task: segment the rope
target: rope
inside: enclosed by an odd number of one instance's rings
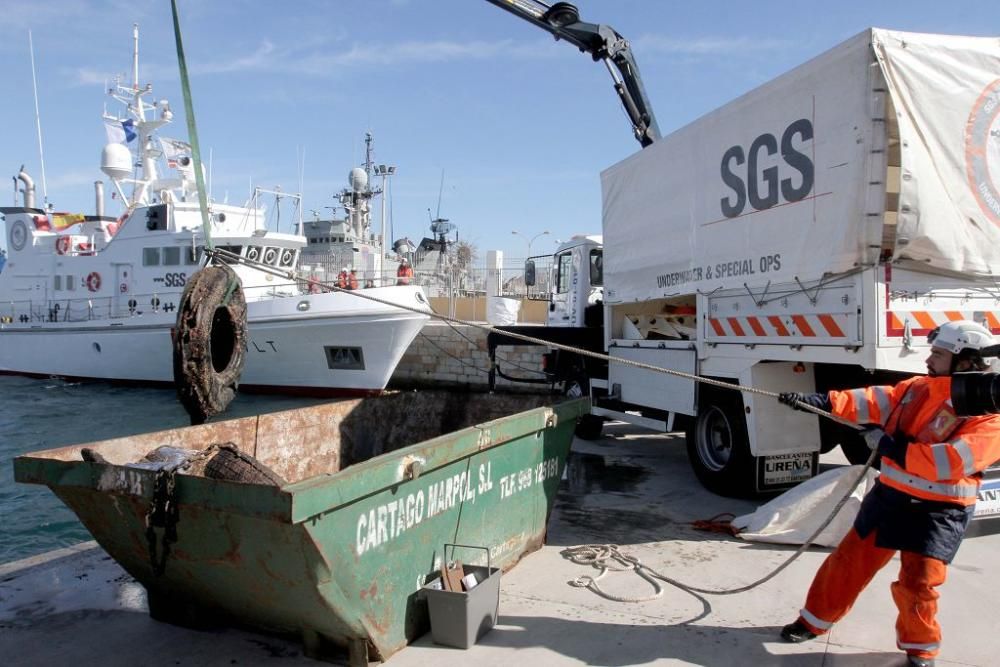
[[[738,534],[738,530],[732,526],[732,520],[735,519],[735,514],[726,512],[718,514],[706,520],[696,520],[689,522],[692,527],[698,530],[728,534],[734,536]],[[729,518],[723,521],[723,517]]]
[[[734,589],[708,589],[696,587],[666,576],[642,564],[638,558],[621,551],[619,546],[611,544],[599,545],[585,545],[564,549],[560,554],[574,563],[591,566],[602,571],[595,577],[584,575],[568,582],[570,586],[586,588],[607,599],[622,602],[641,602],[659,598],[663,588],[654,580],[661,580],[689,593],[713,595],[731,595],[749,591],[771,580],[802,555],[834,519],[863,480],[878,455],[878,449],[873,449],[872,453],[850,488],[838,502],[833,510],[815,531],[793,554],[767,575],[749,584]],[[632,598],[612,595],[601,589],[597,582],[609,571],[626,571],[631,570],[653,585],[655,591],[653,595],[640,598]],[[623,564],[622,568],[614,568],[608,561]],[[713,520],[723,516],[718,514]]]
[[[332,283],[319,282],[314,280],[311,284],[318,284],[329,291],[345,293],[380,304],[404,310],[443,321],[499,334],[536,345],[542,345],[603,361],[612,362],[674,376],[713,386],[776,398],[779,393],[717,380],[624,358],[613,358],[604,354],[553,342],[523,334],[501,329],[485,323],[468,321],[427,310],[409,306],[364,293],[364,290],[353,290],[339,287]],[[218,257],[229,263],[240,263],[303,285],[309,284],[308,280],[295,275],[293,271],[285,271],[241,256],[221,248],[210,250],[206,249],[205,255]],[[798,402],[796,408],[813,413],[861,430],[861,426],[803,402]]]
[[[513,367],[523,371],[540,375],[545,375],[544,371],[530,368],[512,361],[509,358],[505,357],[499,360]],[[450,329],[461,338],[465,340],[475,347],[479,344],[474,340],[465,334],[453,324],[449,322],[446,322]],[[489,372],[475,367],[478,372],[486,374]]]

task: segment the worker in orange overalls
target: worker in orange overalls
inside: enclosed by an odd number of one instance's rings
[[[408,285],[411,283],[413,276],[413,270],[408,261],[404,256],[397,270],[397,285]]]
[[[935,329],[927,336],[932,349],[926,361],[928,375],[907,379],[894,386],[879,386],[818,394],[782,393],[778,400],[795,408],[800,401],[866,426],[865,440],[881,454],[881,474],[872,491],[865,497],[851,531],[821,566],[814,579],[798,619],[782,629],[781,637],[789,642],[803,642],[825,633],[846,614],[869,581],[899,550],[901,558],[900,577],[890,587],[898,612],[896,624],[897,646],[907,654],[910,666],[932,667],[941,642],[941,631],[936,619],[938,593],[936,588],[945,581],[947,565],[954,558],[972,517],[983,471],[1000,458],[1000,416],[957,417],[951,403],[951,373],[989,368],[978,351],[995,342],[989,330],[971,321],[952,321]]]
[[[337,287],[343,289],[347,289],[349,280],[348,273],[346,267],[338,274],[337,283]]]
[[[359,288],[359,282],[354,268],[351,268],[348,279],[348,289],[355,290]]]

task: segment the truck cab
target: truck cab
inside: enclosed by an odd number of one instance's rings
[[[553,256],[550,300],[547,323],[551,327],[569,327],[600,326],[603,297],[603,248],[601,235],[577,235],[559,245]]]

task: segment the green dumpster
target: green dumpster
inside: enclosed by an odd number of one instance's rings
[[[14,460],[15,480],[47,485],[76,513],[98,543],[147,589],[150,612],[157,619],[188,624],[233,623],[302,638],[307,654],[318,658],[339,656],[346,650],[352,663],[383,660],[429,629],[427,607],[418,590],[441,568],[443,543],[487,546],[492,564],[505,570],[543,543],[547,519],[564,467],[576,419],[590,408],[586,399],[545,406],[546,397],[523,395],[475,395],[440,392],[410,392],[348,401],[27,454]],[[153,503],[158,471],[134,466],[145,454],[163,445],[195,451],[229,441],[288,481],[281,485],[245,484],[190,474],[176,474],[172,498],[176,504],[176,539],[163,559],[162,531],[147,532],[146,522]],[[84,446],[96,452],[105,462],[82,461]],[[151,551],[162,560],[158,569]]]

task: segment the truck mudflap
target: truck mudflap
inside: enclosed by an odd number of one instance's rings
[[[819,451],[780,454],[757,457],[756,490],[760,493],[766,493],[784,491],[815,476],[818,471]]]

